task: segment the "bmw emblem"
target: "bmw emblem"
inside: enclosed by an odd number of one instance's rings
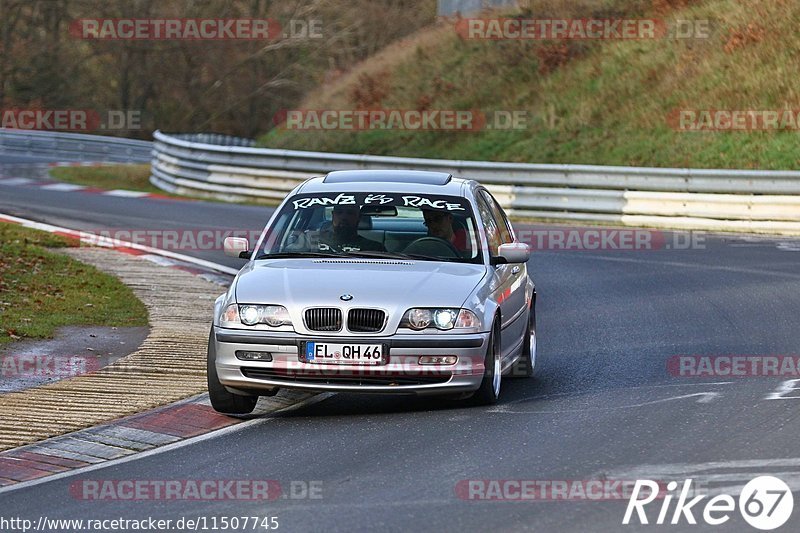
[[[349,301],[353,299],[353,296],[350,294],[344,294],[340,296],[340,299],[343,301]]]

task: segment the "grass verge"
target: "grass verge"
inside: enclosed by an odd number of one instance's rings
[[[148,314],[144,304],[137,299],[131,290],[116,278],[66,256],[47,249],[74,246],[74,242],[64,237],[0,222],[0,325],[0,346],[24,338],[50,338],[56,329],[63,326],[86,325],[109,326],[148,326]]]

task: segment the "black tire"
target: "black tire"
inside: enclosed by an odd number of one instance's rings
[[[216,357],[212,328],[209,338],[207,357],[207,378],[209,395],[212,406],[216,411],[226,414],[234,414],[238,415],[251,413],[255,408],[258,401],[258,396],[244,396],[231,393],[220,383],[217,372],[215,363]]]
[[[514,378],[528,378],[534,376],[536,354],[535,350],[536,342],[535,338],[536,329],[535,308],[531,308],[523,342],[523,351],[521,356],[512,366],[509,377]]]
[[[493,326],[491,334],[489,338],[486,357],[484,364],[485,367],[484,374],[480,387],[473,395],[470,400],[473,405],[491,405],[496,403],[499,397],[502,378],[502,373],[500,370],[500,361],[499,357],[500,353],[500,335],[496,326]]]

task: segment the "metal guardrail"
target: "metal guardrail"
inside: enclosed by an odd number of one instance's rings
[[[0,127],[0,154],[44,158],[53,162],[97,162],[142,163],[150,161],[153,142],[105,136],[45,131],[5,129]]]
[[[339,169],[411,169],[444,171],[479,180],[489,187],[510,215],[523,218],[606,223],[622,225],[800,234],[800,171],[776,171],[713,170],[534,164],[410,158],[296,151],[255,148],[251,140],[219,134],[191,134],[169,135],[156,130],[154,142],[82,134],[0,129],[0,154],[32,156],[46,161],[151,163],[151,182],[167,191],[232,200],[280,200],[299,183],[311,176]]]
[[[182,133],[180,134],[172,134],[172,137],[191,142],[227,146],[255,147],[255,141],[252,139],[244,138],[225,134],[211,133]]]
[[[326,153],[215,145],[156,131],[153,153],[151,182],[167,191],[235,200],[248,199],[282,199],[288,191],[308,177],[342,169],[411,169],[444,171],[479,180],[488,186],[511,215],[517,217],[619,224],[623,225],[800,234],[800,171],[781,171],[684,169],[482,162]]]

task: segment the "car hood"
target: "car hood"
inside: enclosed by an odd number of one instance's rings
[[[281,259],[252,262],[240,272],[235,287],[237,303],[278,304],[286,306],[292,314],[308,306],[365,307],[377,307],[392,312],[401,307],[400,313],[411,307],[459,307],[487,273],[485,265],[427,261],[324,259]],[[346,294],[352,295],[352,300],[346,301],[339,298]]]

